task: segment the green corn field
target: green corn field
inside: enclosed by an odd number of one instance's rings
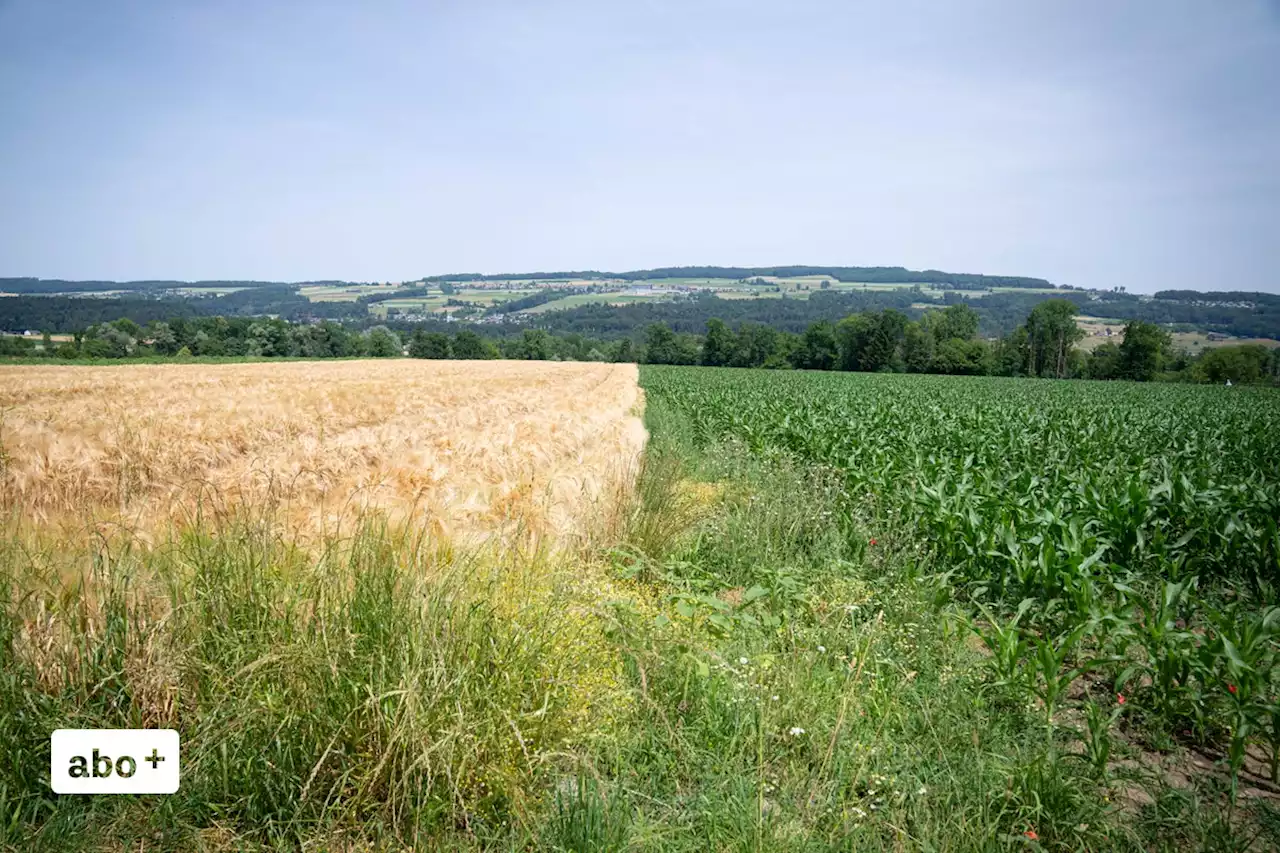
[[[647,367],[641,377],[650,401],[679,410],[695,443],[739,440],[754,456],[792,458],[836,473],[850,510],[917,543],[935,571],[946,574],[950,594],[974,613],[974,628],[989,651],[993,680],[1037,699],[1051,730],[1077,679],[1085,679],[1144,712],[1144,724],[1170,737],[1223,752],[1235,780],[1250,749],[1263,756],[1272,782],[1280,781],[1280,710],[1276,664],[1280,638],[1280,395],[1263,390],[991,379],[718,370]]]

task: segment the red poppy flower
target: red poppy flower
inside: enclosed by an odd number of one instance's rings
[[[1232,684],[1228,684],[1228,691],[1233,695],[1237,693],[1237,687]]]
[[[1117,703],[1123,705],[1126,701],[1123,694],[1117,694]]]
[[[1024,834],[1027,838],[1034,841],[1038,839],[1038,834],[1033,830],[1028,829]]]
[[[870,546],[874,546],[877,544],[877,540],[873,538],[869,540],[869,544]]]

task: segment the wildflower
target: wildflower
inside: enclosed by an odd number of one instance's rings
[[[917,796],[924,796],[927,792],[926,786],[921,786],[916,793]]]
[[[1037,833],[1033,829],[1029,829],[1023,834],[1029,839],[1035,841],[1039,838]]]
[[[877,542],[876,538],[871,538],[869,541],[869,545],[872,546],[876,546]]]
[[[1233,684],[1228,684],[1228,691],[1233,695],[1237,694],[1237,687]]]
[[[805,734],[805,730],[801,727],[795,726],[789,730],[789,734],[794,737],[796,737]]]
[[[1123,694],[1117,694],[1117,702],[1121,705],[1125,704],[1125,698]]]
[[[853,810],[854,814],[860,819],[867,818],[867,813],[859,807],[854,807]]]
[[[775,702],[779,701],[779,696],[775,694],[776,695],[772,695],[771,700]]]
[[[825,653],[827,650],[825,646],[821,645],[820,644],[817,648],[818,653]]]
[[[744,666],[748,665],[749,661],[747,657],[744,656],[739,658],[739,664]]]

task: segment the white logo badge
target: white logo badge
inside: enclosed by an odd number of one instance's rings
[[[180,752],[180,733],[171,729],[126,729],[118,730],[60,729],[53,733],[51,739],[51,785],[54,792],[60,794],[173,794],[179,790]]]

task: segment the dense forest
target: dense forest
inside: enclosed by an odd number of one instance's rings
[[[1233,291],[1203,292],[1187,290],[1167,290],[1155,293],[1153,298],[1159,300],[1182,302],[1219,304],[1233,304],[1249,307],[1260,305],[1273,307],[1280,306],[1280,295],[1258,292]]]
[[[367,305],[350,302],[311,302],[290,285],[265,285],[218,296],[188,298],[173,296],[153,298],[133,294],[109,297],[23,296],[0,297],[0,330],[14,331],[37,330],[60,334],[73,333],[89,326],[124,318],[143,324],[172,317],[277,315],[290,320],[303,321],[318,319],[368,320]]]

